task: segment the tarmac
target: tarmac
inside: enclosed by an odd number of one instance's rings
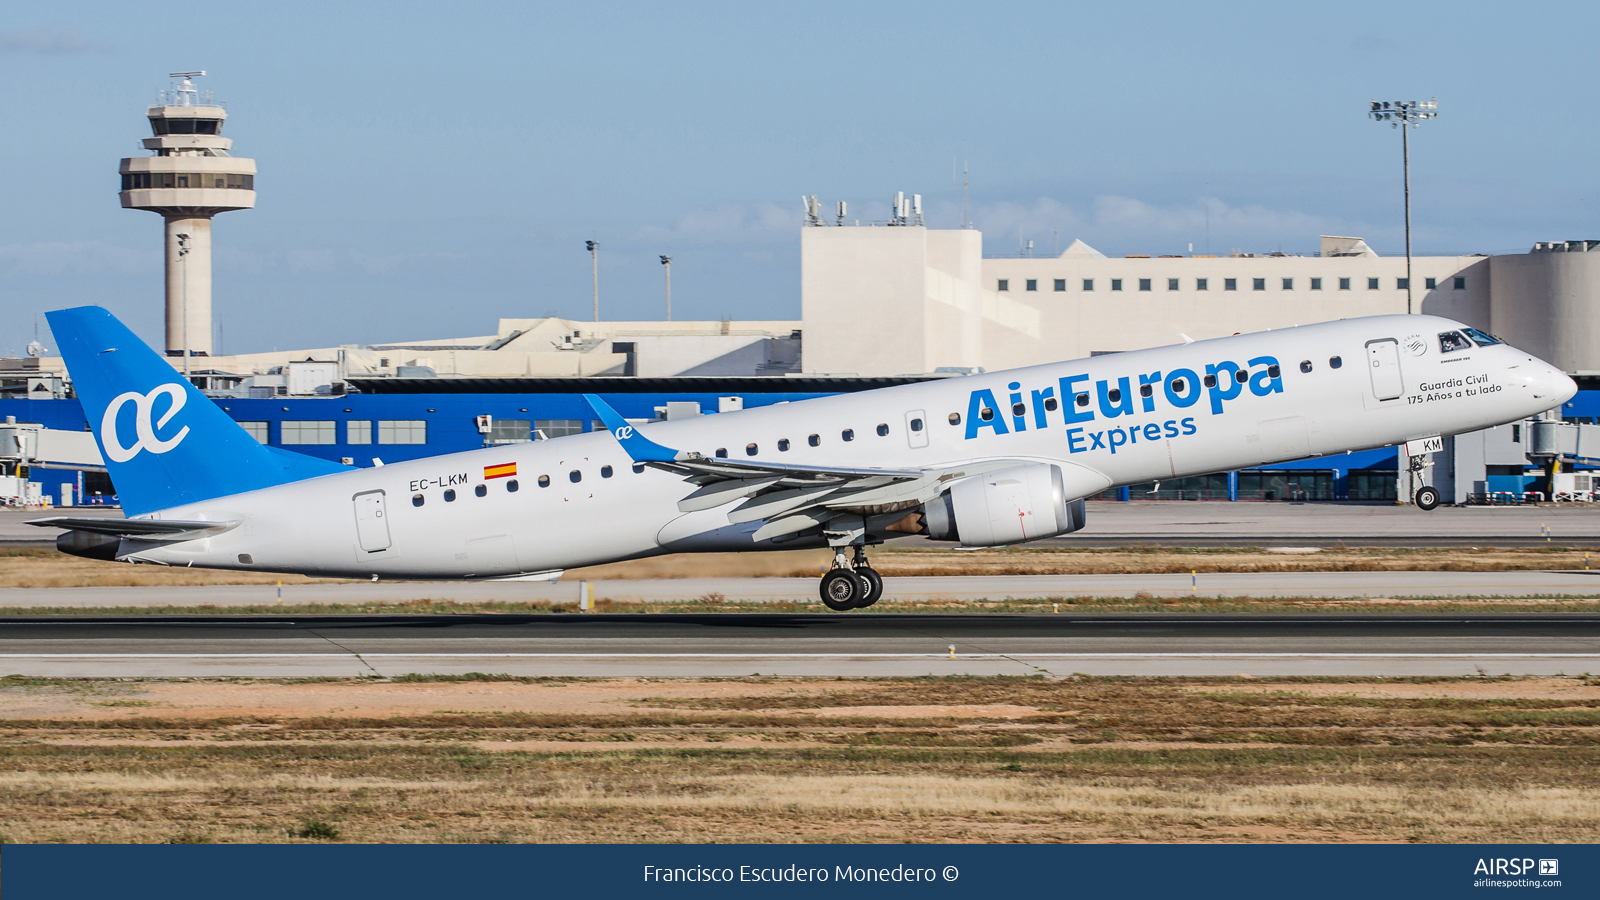
[[[1329,572],[1089,575],[998,575],[899,577],[885,578],[884,604],[900,600],[989,600],[1073,597],[1218,597],[1349,599],[1459,597],[1566,598],[1600,597],[1600,571],[1422,572]],[[0,588],[0,608],[74,608],[242,606],[321,603],[359,605],[416,601],[576,603],[580,590],[578,581],[555,582],[362,582],[261,585],[34,588]],[[819,603],[817,578],[709,578],[609,580],[591,582],[594,598],[630,602],[746,601]]]
[[[1504,616],[1206,616],[934,615],[930,616],[706,615],[653,615],[193,617],[32,617],[8,619],[0,633],[0,672],[37,677],[293,677],[489,673],[535,676],[659,676],[666,677],[1003,675],[1065,677],[1076,674],[1167,676],[1375,676],[1572,675],[1600,671],[1600,616],[1563,614]]]

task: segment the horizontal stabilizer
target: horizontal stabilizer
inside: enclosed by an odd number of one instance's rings
[[[66,529],[140,540],[167,540],[188,539],[181,536],[198,536],[202,533],[215,534],[230,530],[240,524],[235,521],[168,520],[132,519],[105,517],[70,517],[63,516],[31,520],[26,523],[34,526]]]

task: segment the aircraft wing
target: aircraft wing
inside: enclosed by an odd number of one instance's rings
[[[729,513],[730,522],[740,523],[764,520],[768,523],[756,532],[756,541],[822,526],[843,514],[858,517],[908,510],[932,498],[950,476],[934,470],[824,467],[706,457],[697,453],[677,451],[647,439],[596,395],[585,395],[588,402],[631,458],[637,463],[672,472],[699,487],[679,502],[679,511],[690,512],[718,507],[742,499],[746,501]]]
[[[230,530],[240,523],[232,521],[171,520],[131,519],[104,517],[75,517],[59,516],[27,521],[28,525],[66,529],[140,540],[165,541],[190,539],[204,533],[213,534]]]

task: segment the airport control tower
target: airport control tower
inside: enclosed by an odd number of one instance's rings
[[[204,71],[171,73],[182,81],[146,111],[154,135],[141,140],[151,156],[121,159],[121,203],[124,208],[150,210],[165,218],[166,354],[178,357],[207,356],[212,352],[211,285],[211,217],[220,212],[254,207],[255,160],[231,156],[231,140],[220,135],[227,111],[212,102],[209,91],[202,94],[190,79],[205,75]]]

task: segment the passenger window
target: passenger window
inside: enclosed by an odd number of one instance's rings
[[[715,456],[718,458],[727,458],[728,452],[726,448],[718,448],[715,452]]]
[[[1077,406],[1082,407],[1087,407],[1090,401],[1088,393],[1080,393],[1076,395],[1075,401]]]
[[[1012,405],[1012,412],[1013,416],[1020,417],[1025,415],[1026,409],[1025,404],[1018,402]]]
[[[1186,394],[1186,379],[1178,378],[1172,380],[1171,385],[1173,392],[1180,394]]]
[[[841,432],[841,440],[848,442],[853,441],[854,435],[853,429],[846,429]]]
[[[506,482],[506,488],[508,492],[513,493],[519,491],[519,483],[515,478]]]
[[[1150,398],[1153,394],[1153,386],[1150,384],[1142,384],[1140,387],[1140,396],[1144,398]]]
[[[641,474],[645,471],[646,465],[643,463],[634,463],[631,470],[636,474]],[[541,485],[545,487],[548,480],[546,477]]]
[[[602,478],[611,478],[613,475],[613,469],[611,465],[607,465],[602,467],[600,471]]]
[[[1473,344],[1463,335],[1457,332],[1452,331],[1438,334],[1441,353],[1449,353],[1473,348]]]
[[[755,443],[751,443],[746,445],[745,451],[748,456],[755,456],[758,452],[758,445]]]
[[[880,436],[887,436],[889,432],[889,428],[887,424],[880,423],[876,428],[876,433]]]
[[[412,499],[413,506],[420,507],[424,505],[425,499],[422,494],[415,494]]]
[[[1336,370],[1342,366],[1342,358],[1338,356],[1334,356],[1329,359],[1329,367]]]
[[[569,480],[573,483],[578,483],[581,481],[582,475],[580,470],[572,470],[569,474]]]
[[[474,491],[476,496],[481,498],[487,496],[487,486],[484,484],[480,484],[475,487]]]
[[[1236,382],[1243,385],[1248,379],[1248,372],[1243,369],[1235,369],[1233,374]]]
[[[919,418],[913,418],[910,423],[910,429],[914,432],[921,432],[923,429],[923,420]]]
[[[949,424],[953,426],[958,426],[961,422],[961,415],[958,413],[952,412],[948,417]]]
[[[453,502],[456,498],[456,494],[455,490],[451,489],[443,492],[443,499],[447,502]]]
[[[1279,365],[1270,365],[1267,369],[1268,376],[1272,379],[1276,379],[1280,377],[1281,371]]]
[[[1214,388],[1217,384],[1217,380],[1214,374],[1208,374],[1203,377],[1203,383],[1206,388]]]
[[[1044,406],[1047,411],[1055,411],[1058,407],[1058,403],[1054,397],[1045,399]]]
[[[989,408],[985,407],[980,409],[979,414],[981,420],[986,422],[993,420],[994,411]]]
[[[780,439],[777,444],[778,450],[781,452],[787,452],[790,447],[790,443],[788,439]]]
[[[1311,361],[1307,360],[1303,360],[1299,365],[1300,371],[1303,373],[1308,373],[1312,372],[1313,368]]]
[[[820,437],[816,434],[811,434],[808,438],[808,445],[812,447],[818,447],[820,444]]]
[[[1107,399],[1113,404],[1117,404],[1121,402],[1122,396],[1119,388],[1112,388],[1107,394]],[[1018,404],[1019,408],[1022,404]]]
[[[551,481],[549,475],[540,475],[537,480],[538,486],[542,488],[546,488],[550,486]]]

